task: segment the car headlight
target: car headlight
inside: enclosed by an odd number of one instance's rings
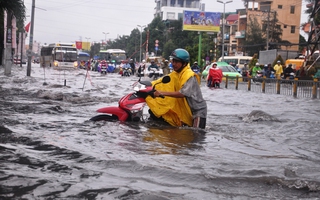
[[[54,61],[54,66],[57,67],[59,66],[59,62],[58,61]]]
[[[77,68],[78,66],[78,62],[76,60],[74,63],[74,67]]]

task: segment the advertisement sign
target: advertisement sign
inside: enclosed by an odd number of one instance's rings
[[[76,41],[76,48],[80,50],[86,50],[90,51],[90,45],[91,47],[90,42],[88,42]]]
[[[82,49],[82,41],[76,41],[76,48],[78,49]]]
[[[82,49],[85,50],[90,51],[90,42],[82,42]]]
[[[212,12],[192,11],[186,11],[185,9],[183,19],[183,30],[196,31],[215,32],[219,32],[220,30],[220,23],[221,13],[217,12]]]

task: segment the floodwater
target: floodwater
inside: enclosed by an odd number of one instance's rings
[[[26,76],[26,65],[22,69],[13,65],[12,76],[5,76],[1,66],[0,76],[0,199],[99,199],[172,200],[251,199],[320,199],[320,101],[311,99],[296,99],[292,97],[223,89],[210,90],[202,84],[202,91],[208,105],[207,128],[203,131],[187,128],[175,128],[149,122],[132,123],[104,122],[92,123],[89,119],[98,114],[94,112],[99,108],[111,105],[116,106],[120,97],[132,91],[131,85],[138,77],[122,77],[117,74],[100,75],[96,72],[89,72],[87,79],[85,70],[65,71],[45,70],[33,64],[30,78]],[[262,116],[261,121],[253,121],[249,113],[255,110],[260,110],[272,115],[272,119]]]

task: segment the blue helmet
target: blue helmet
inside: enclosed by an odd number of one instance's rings
[[[179,49],[175,49],[171,54],[170,57],[171,59],[175,59],[186,63],[189,63],[190,59],[190,56],[188,52],[184,49],[178,48]]]

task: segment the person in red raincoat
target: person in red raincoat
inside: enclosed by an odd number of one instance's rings
[[[212,65],[212,66],[209,70],[207,80],[207,85],[210,89],[212,87],[216,88],[219,88],[222,81],[223,74],[221,69],[217,67],[217,63],[215,61]]]

